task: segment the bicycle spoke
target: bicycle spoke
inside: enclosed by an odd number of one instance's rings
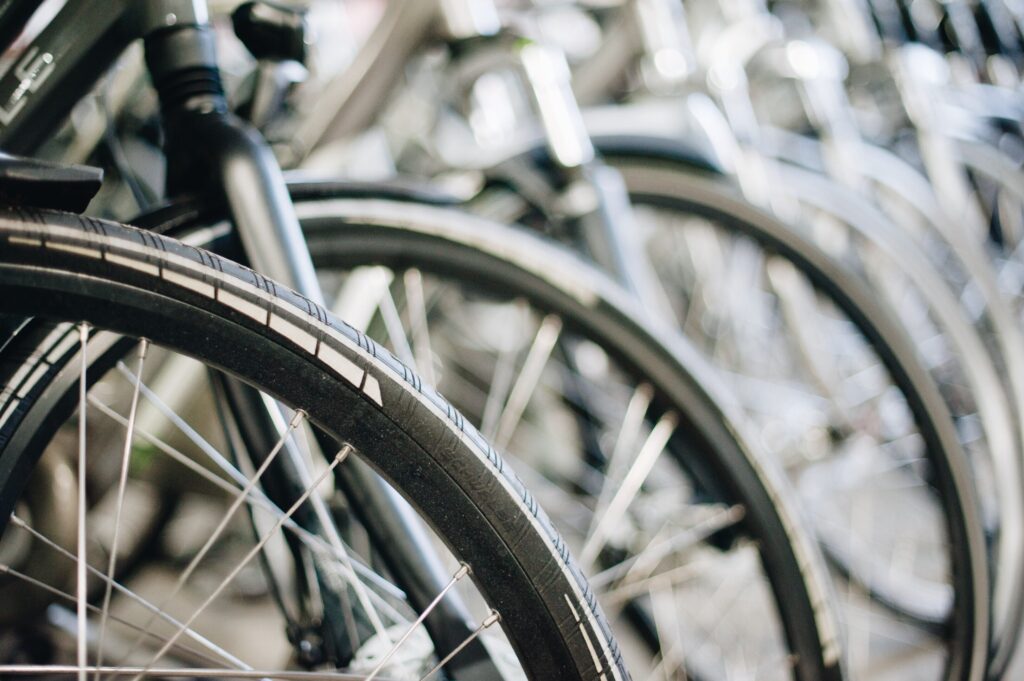
[[[179,594],[199,565],[224,532],[237,511],[247,499],[273,461],[284,447],[287,440],[305,418],[304,412],[298,411],[262,463],[243,489],[238,491],[216,527],[199,550],[178,577],[174,584],[158,606],[161,610]],[[156,617],[152,616],[143,626],[147,632]],[[135,642],[129,649],[129,655],[140,642],[137,638]]]
[[[687,676],[684,667],[683,651],[685,647],[682,633],[680,629],[680,619],[676,610],[676,600],[677,596],[674,588],[670,584],[665,590],[669,593],[663,594],[652,587],[647,593],[652,605],[651,609],[661,651],[661,658],[658,664],[651,672],[651,677],[656,677],[660,674],[665,679],[676,678],[677,672],[681,673],[684,680]],[[669,642],[667,650],[664,643]]]
[[[174,458],[187,465],[191,464],[190,468],[202,474],[204,478],[216,483],[223,489],[233,495],[236,495],[236,500],[240,499],[250,498],[259,492],[251,484],[239,494],[239,490],[227,482],[194,463],[189,458],[167,445],[157,438],[141,430],[136,433],[153,443]],[[128,595],[135,600],[152,613],[153,616],[158,616],[176,627],[182,627],[181,623],[168,615],[161,609],[141,599],[115,582],[108,582],[108,584],[112,584],[114,588]],[[103,412],[123,425],[127,425],[128,421],[107,407],[90,396],[91,403]],[[285,516],[279,509],[277,512],[279,519],[290,520],[290,516]],[[325,550],[332,556],[334,552],[330,550],[330,547],[317,547],[313,547]],[[185,634],[195,638],[196,635],[190,628]],[[103,575],[90,567],[90,569],[95,575],[103,578]],[[396,617],[396,621],[404,621],[404,619],[392,610]],[[61,548],[47,541],[54,549],[64,552]],[[38,537],[40,536],[31,528],[26,526],[24,527]],[[242,663],[235,658],[231,658],[235,664],[241,665]],[[20,524],[24,525],[19,519],[13,518],[15,524]],[[152,616],[147,624],[147,627],[153,623]],[[255,495],[255,500],[260,501],[261,497]],[[69,552],[67,555],[72,559],[74,558]],[[226,655],[228,654],[223,651],[218,651]],[[400,591],[399,596],[405,596]],[[396,590],[392,586],[390,590]],[[386,581],[383,583],[390,586]],[[386,605],[381,600],[380,603]],[[349,575],[349,579],[353,578]]]
[[[834,388],[842,383],[831,359],[822,355],[820,339],[829,337],[821,327],[814,299],[814,292],[809,283],[804,280],[793,264],[777,257],[769,260],[764,269],[765,277],[780,302],[780,309],[791,338],[795,356],[801,363],[814,386],[827,400],[831,408],[829,415],[848,429],[852,427],[847,418],[847,408]]]
[[[494,445],[499,451],[506,448],[539,381],[544,368],[555,346],[562,328],[562,320],[555,315],[549,314],[541,321],[525,360],[502,411],[494,437]]]
[[[492,611],[490,615],[453,650],[440,661],[429,671],[418,680],[425,681],[432,676],[479,636],[486,629],[500,621],[500,616],[496,611]]]
[[[386,332],[396,354],[403,362],[417,370],[430,385],[437,384],[432,362],[433,354],[431,350],[421,272],[415,268],[407,270],[403,279],[411,320],[411,332],[407,335],[390,286],[395,280],[395,272],[383,266],[360,267],[351,272],[335,296],[332,312],[356,328],[365,333],[376,315],[379,314],[384,323]],[[410,347],[409,338],[414,342]]]
[[[371,672],[367,679],[369,681],[377,677],[380,672],[399,649],[404,642],[411,636],[416,629],[436,607],[450,590],[463,578],[470,573],[469,565],[462,564],[446,585],[409,627],[403,636],[399,639]]]
[[[336,557],[348,570],[351,574],[355,574],[351,561],[324,500],[319,494],[311,494],[309,500],[322,530],[325,532],[327,542]],[[378,635],[390,640],[387,630],[379,613],[372,603],[365,586],[360,579],[356,578],[348,582],[355,592],[357,599]],[[321,483],[314,483],[311,477],[309,462],[305,461],[298,447],[287,447],[286,452],[303,486],[317,488]],[[272,420],[284,418],[283,407],[268,396],[263,395],[264,405]],[[347,595],[342,592],[343,598],[347,599]],[[350,627],[355,626],[350,622]]]
[[[515,359],[517,352],[514,344],[510,343],[499,349],[489,384],[480,421],[480,429],[482,434],[493,442],[501,415],[503,407],[507,400],[515,378]],[[516,303],[523,307],[522,301]]]
[[[707,599],[693,615],[693,621],[698,622],[716,622],[711,626],[701,626],[705,632],[702,643],[693,648],[692,656],[698,657],[704,648],[714,644],[712,636],[715,630],[730,620],[726,616],[743,601],[744,587],[748,585],[749,575],[746,570],[737,569],[733,563],[726,571],[719,586],[711,598]]]
[[[283,518],[278,520],[268,533],[254,546],[219,584],[155,655],[141,672],[132,679],[136,681],[148,673],[178,639],[196,620],[202,613],[227,587],[242,570],[276,534],[284,524]],[[306,501],[315,491],[316,487],[333,472],[335,468],[347,458],[351,451],[351,447],[345,446],[333,459],[330,464],[290,507],[285,512],[285,517],[291,517]]]
[[[142,381],[139,389],[148,403],[152,405],[222,470],[229,474],[243,488],[249,480],[240,472],[214,447],[172,409]],[[119,362],[116,367],[122,375],[134,385],[135,376],[123,362]]]
[[[168,444],[159,437],[142,428],[136,428],[136,435],[155,447],[170,458],[230,495],[236,494],[240,488],[244,488],[247,479],[242,472],[229,464],[229,470],[224,471],[234,479],[243,481],[239,487],[235,485],[200,465],[187,455]],[[128,422],[126,418],[93,396],[89,396],[89,401],[92,406],[111,419],[126,426]],[[251,501],[258,503],[271,513],[279,515],[281,511],[258,489],[253,489]]]
[[[620,605],[645,593],[650,589],[657,586],[665,586],[685,582],[700,576],[709,567],[700,561],[694,561],[645,578],[618,585],[614,588],[602,592],[602,602],[611,606]]]
[[[135,385],[131,399],[117,491],[113,536],[106,576],[107,580],[103,596],[98,639],[96,666],[102,668],[105,636],[114,576],[119,545],[119,536],[131,449],[133,440],[141,381],[148,344],[146,340],[142,339],[139,346]],[[93,681],[99,681],[98,672]]]
[[[593,564],[604,545],[608,534],[634,499],[675,430],[678,418],[674,413],[668,413],[661,417],[640,449],[608,507],[604,515],[593,532],[588,536],[580,553],[581,565],[588,566]]]
[[[849,539],[849,549],[854,549],[853,544],[862,542],[867,546],[871,546],[872,524],[869,516],[873,513],[873,495],[867,495],[867,500],[853,506],[850,513],[846,535]],[[859,655],[861,659],[869,659],[871,640],[871,627],[864,629],[859,637],[851,634],[849,645],[852,655]],[[850,588],[848,592],[848,602],[858,597],[852,586],[855,580],[850,580]]]
[[[143,382],[140,389],[147,400],[163,414],[194,444],[222,470],[243,487],[247,486],[248,478],[228,461],[226,457],[222,454],[186,422]],[[354,563],[349,557],[335,531],[327,540],[313,535],[300,527],[288,517],[285,525],[294,532],[298,532],[300,537],[323,545],[349,572],[348,581],[357,586],[359,581]],[[371,570],[365,567],[359,574],[363,574],[396,597],[404,599],[404,592],[382,579]],[[273,514],[283,517],[280,510],[260,490],[254,490],[266,503]],[[314,497],[314,507],[323,522],[327,516],[318,497]],[[265,396],[271,418],[279,412],[276,403]],[[124,376],[134,377],[123,363],[119,363],[118,368]],[[187,464],[194,470],[203,468]],[[329,531],[334,523],[329,523],[327,527]],[[303,471],[305,467],[300,465],[299,470]]]
[[[596,531],[598,522],[604,517],[628,465],[627,453],[632,451],[640,435],[646,413],[653,395],[653,388],[644,382],[635,389],[627,405],[611,456],[606,467],[606,480],[595,503],[593,515],[585,536],[592,536]]]
[[[331,312],[337,317],[344,320],[355,328],[365,333],[375,316],[379,313],[382,299],[387,294],[395,274],[385,266],[363,266],[351,271],[334,296]]]
[[[778,668],[790,670],[795,669],[797,662],[796,656],[789,654],[784,654],[780,653],[771,658],[761,661],[753,671],[746,678],[760,678],[767,676],[768,670],[773,670]],[[869,678],[874,677],[870,673]]]
[[[77,626],[77,643],[78,681],[86,681],[87,645],[86,610],[87,600],[86,540],[87,493],[86,484],[87,471],[86,450],[87,428],[87,400],[88,336],[89,326],[83,323],[79,325],[80,359],[79,392],[78,457],[77,560],[76,564]]]
[[[58,589],[6,565],[0,563],[0,574],[8,575],[31,586],[38,588],[60,599],[73,603],[77,600],[75,595]],[[201,659],[212,664],[226,664],[224,659],[218,660],[203,652],[179,643],[176,647],[197,659]],[[116,615],[108,614],[108,619],[134,631],[141,632],[142,628]],[[86,608],[95,614],[100,614],[100,607],[89,604]],[[154,633],[146,633],[147,637],[159,640],[159,636]]]
[[[106,576],[99,570],[91,566],[87,566],[90,574],[108,583],[117,591],[132,601],[166,622],[176,627],[180,627],[181,623],[166,612],[115,580],[106,581]],[[24,530],[56,552],[72,561],[76,559],[74,554],[60,546],[47,537],[40,533],[15,515],[11,515],[11,521],[13,525]],[[191,630],[186,635],[229,662],[243,668],[248,668],[248,665],[199,634]],[[11,568],[7,567],[6,572],[16,572]],[[47,585],[42,586],[48,590]]]
[[[745,515],[745,508],[737,505],[723,510],[703,520],[696,524],[660,541],[650,543],[640,552],[593,575],[589,580],[594,589],[621,580],[623,586],[632,578],[647,577],[660,561],[669,555],[681,553],[703,541],[715,533],[732,526],[741,521]]]
[[[417,367],[426,382],[431,385],[437,386],[437,380],[434,370],[434,354],[431,347],[430,335],[427,318],[426,303],[422,274],[418,268],[411,268],[406,270],[403,279],[406,296],[406,301],[410,319],[410,328]]]
[[[179,450],[169,445],[160,438],[139,427],[136,431],[137,436],[153,445],[159,451],[228,494],[235,495],[239,488],[194,461]],[[309,532],[290,519],[284,517],[284,512],[278,507],[259,489],[255,488],[250,491],[250,501],[257,505],[276,519],[285,518],[285,527],[301,540],[311,550],[323,555],[339,558],[332,547],[328,545],[324,539]],[[361,562],[352,560],[352,565],[355,572],[348,572],[342,577],[347,580],[355,579],[355,573],[368,580],[387,594],[399,600],[406,600],[405,592],[385,579]],[[127,419],[94,397],[89,396],[90,404],[111,419],[123,425],[127,425]],[[378,594],[371,594],[378,607],[390,611],[390,616],[397,621],[405,621]],[[229,468],[226,472],[233,478],[247,479],[245,475],[232,465],[228,464]],[[345,570],[344,566],[331,562],[332,567]]]
[[[408,340],[408,335],[405,330],[392,293],[389,287],[381,298],[379,308],[389,340],[399,359],[411,367],[417,367],[416,360]]]
[[[320,672],[261,670],[231,670],[212,668],[163,668],[141,667],[105,667],[89,666],[84,668],[88,672],[94,672],[108,676],[120,677],[133,676],[137,679],[143,675],[173,678],[209,678],[270,679],[285,681],[365,681],[367,677],[363,675],[337,672]],[[0,674],[16,676],[61,675],[70,675],[75,673],[77,667],[57,665],[0,665]],[[378,681],[390,681],[382,678]]]

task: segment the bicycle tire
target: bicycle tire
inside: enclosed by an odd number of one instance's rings
[[[616,646],[591,593],[557,533],[521,483],[506,470],[497,454],[461,416],[411,371],[360,333],[331,319],[321,307],[247,269],[196,248],[129,227],[63,213],[17,210],[0,217],[4,245],[0,276],[6,306],[23,314],[81,321],[170,346],[237,375],[305,411],[318,426],[349,443],[420,509],[462,560],[471,566],[474,581],[501,617],[501,624],[530,678],[628,678]],[[0,431],[0,503],[4,525],[35,462],[22,455],[25,449],[12,446],[12,414],[21,417],[30,409],[35,384],[46,372],[38,372],[17,387],[8,386]]]

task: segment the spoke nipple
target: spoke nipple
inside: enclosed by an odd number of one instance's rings
[[[471,572],[471,566],[467,563],[462,563],[459,570],[455,573],[454,578],[456,581],[461,579]]]
[[[289,429],[294,429],[298,427],[304,419],[308,417],[307,413],[301,409],[297,409],[289,425]]]
[[[138,340],[140,340],[139,347],[139,351],[138,355],[140,360],[145,359],[147,352],[149,344],[149,340],[143,337]]]
[[[342,448],[334,457],[334,463],[339,464],[346,459],[353,449],[351,445],[346,444]]]
[[[501,617],[499,612],[495,610],[492,610],[490,615],[485,619],[481,626],[481,629],[485,629],[488,628],[501,620]]]

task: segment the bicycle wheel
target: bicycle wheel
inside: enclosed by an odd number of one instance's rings
[[[877,678],[982,678],[990,640],[989,563],[972,473],[943,399],[893,315],[855,276],[801,235],[751,207],[714,174],[698,169],[670,143],[649,136],[597,139],[604,160],[621,172],[635,209],[637,230],[681,327],[719,368],[740,398],[762,441],[788,468],[842,588],[852,673]],[[473,203],[486,214],[557,230],[559,184],[542,149],[506,163]],[[969,414],[962,424],[968,437],[979,429]],[[525,177],[526,192],[516,193],[517,176]]]
[[[25,533],[74,565],[76,593],[24,574],[25,565],[4,563],[3,576],[49,592],[52,605],[3,633],[17,636],[41,625],[53,632],[74,631],[72,646],[56,637],[50,650],[20,649],[1,674],[88,674],[305,678],[292,670],[302,665],[322,672],[324,663],[307,657],[313,641],[303,632],[276,630],[281,657],[275,671],[256,669],[202,631],[208,606],[217,603],[237,621],[239,613],[218,599],[258,554],[265,563],[280,562],[269,549],[287,527],[310,544],[311,565],[297,565],[288,581],[304,599],[326,605],[331,599],[317,585],[339,583],[338,595],[352,594],[374,627],[355,654],[350,671],[377,676],[395,671],[389,663],[413,647],[420,658],[401,678],[429,677],[432,666],[456,666],[460,651],[475,649],[484,629],[505,634],[489,664],[492,671],[514,652],[516,672],[530,678],[629,678],[591,592],[537,503],[475,430],[415,374],[352,328],[334,321],[318,306],[246,269],[198,249],[128,227],[59,213],[17,211],[0,217],[0,282],[6,311],[85,323],[103,332],[62,325],[6,380],[0,422],[0,506],[7,559],[24,557],[16,534]],[[161,403],[142,378],[144,350],[130,368],[116,368],[126,345],[172,351],[238,377],[296,409],[273,449],[251,462],[258,468],[251,478],[223,464],[227,477],[201,476],[202,464],[187,467],[213,486],[228,489],[233,502],[211,537],[224,533],[239,506],[269,511],[270,521],[252,522],[249,546],[222,549],[236,558],[208,575],[216,586],[202,594],[199,605],[177,618],[87,564],[85,525],[88,413],[91,404],[123,421],[128,429],[121,471],[130,471],[132,439],[139,436],[164,453],[182,452],[137,427],[138,396]],[[402,590],[370,570],[372,555],[360,562],[339,538],[307,536],[298,520],[326,479],[352,455],[371,465],[410,501],[453,554],[452,582],[418,615],[400,601]],[[70,552],[35,529],[23,491],[42,451],[67,413],[77,409],[79,434],[78,519],[76,549]],[[338,451],[316,465],[304,490],[285,511],[267,504],[259,476],[272,459],[300,437],[308,422],[335,437]],[[440,660],[417,628],[449,590],[471,583],[482,606],[477,628]],[[133,389],[127,417],[107,406],[100,378],[110,367],[131,373]],[[90,573],[131,602],[123,609],[87,600]],[[206,546],[196,553],[182,575],[197,577]],[[466,678],[482,678],[478,665],[462,665]],[[114,645],[127,631],[137,636],[124,650]],[[258,647],[269,648],[271,639],[264,630]],[[347,678],[333,671],[308,678]],[[166,596],[166,580],[155,589]],[[70,599],[76,612],[60,606]]]
[[[851,581],[843,591],[853,670],[875,678],[977,678],[983,671],[988,648],[990,604],[986,547],[971,470],[946,405],[912,346],[886,309],[855,278],[803,238],[748,205],[710,176],[686,171],[665,156],[611,152],[607,160],[623,172],[654,267],[676,307],[679,323],[718,366],[725,368],[764,439],[786,464],[832,563]],[[788,400],[770,398],[774,390],[784,390]],[[903,654],[914,661],[893,665]]]
[[[951,189],[946,199],[916,170],[885,149],[864,145],[860,149],[864,162],[858,171],[868,182],[857,192],[828,179],[819,143],[776,130],[771,133],[771,155],[781,161],[776,167],[789,196],[799,204],[807,236],[864,276],[898,314],[903,328],[917,347],[922,362],[936,382],[956,422],[959,437],[971,461],[989,543],[993,622],[988,675],[999,678],[1018,642],[1021,622],[1019,603],[1023,587],[1024,534],[1015,519],[1024,512],[1024,495],[1021,488],[1021,421],[1013,415],[1021,394],[1022,345],[1019,325],[1012,313],[1014,277],[1012,269],[1000,272],[995,249],[983,248],[984,219],[965,202],[963,210],[947,210],[961,193]],[[993,233],[1010,238],[1015,230],[1010,212],[1003,224],[992,224]],[[1007,176],[992,169],[1001,167],[998,154],[988,156],[987,172]]]
[[[779,477],[754,454],[712,386],[716,384],[696,357],[661,334],[654,335],[626,311],[630,303],[606,278],[571,255],[535,237],[446,208],[415,203],[418,196],[367,199],[367,188],[348,189],[359,198],[339,198],[345,189],[314,185],[293,188],[297,209],[325,288],[358,325],[429,374],[464,413],[509,452],[508,460],[555,516],[560,531],[600,574],[596,597],[614,611],[617,637],[629,636],[628,666],[644,678],[730,678],[755,671],[759,678],[834,678],[842,673],[828,590],[813,544],[802,533]],[[195,226],[217,225],[216,207],[184,204],[144,220],[150,227],[175,226],[202,216]],[[615,492],[625,487],[631,490],[614,501]]]

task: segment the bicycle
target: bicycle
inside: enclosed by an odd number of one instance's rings
[[[84,318],[142,336],[138,371],[151,343],[163,342],[229,369],[300,406],[263,459],[254,459],[255,477],[234,488],[233,512],[246,501],[269,468],[274,481],[261,496],[272,511],[272,531],[262,536],[199,608],[184,620],[169,619],[174,627],[139,666],[102,666],[104,632],[119,618],[109,613],[114,564],[97,573],[104,585],[99,655],[88,664],[89,567],[86,562],[87,468],[84,453],[78,458],[76,570],[75,664],[68,667],[5,665],[3,674],[39,673],[140,675],[160,670],[161,659],[187,637],[203,660],[242,668],[230,674],[264,676],[191,629],[201,612],[285,525],[294,526],[301,537],[325,533],[307,549],[292,541],[294,558],[312,569],[298,587],[315,597],[303,602],[303,610],[326,613],[320,652],[303,630],[289,632],[315,663],[324,649],[337,664],[351,661],[352,628],[331,615],[352,589],[382,642],[405,643],[423,621],[434,633],[437,664],[429,667],[497,674],[495,663],[477,638],[499,621],[519,649],[524,672],[538,679],[564,675],[626,677],[615,647],[579,572],[572,567],[561,542],[525,489],[502,470],[499,458],[434,391],[363,336],[329,319],[322,307],[246,269],[155,235],[76,216],[21,208],[5,220],[5,311]],[[66,37],[69,20],[87,28],[53,52],[30,48],[17,72],[32,75],[6,131],[13,134],[38,105],[53,115],[53,92],[67,102],[68,75],[79,76],[71,65],[100,69],[103,65],[76,58],[91,49],[114,47],[99,37],[144,35],[166,105],[186,120],[191,115],[228,138],[231,169],[252,172],[272,191],[277,180],[257,137],[225,115],[202,5],[159,2],[121,5],[118,12],[96,12],[87,3],[69,7],[49,25]],[[354,469],[351,451],[373,448],[383,459],[373,462],[422,508],[464,561],[413,618],[390,607],[394,624],[409,628],[403,636],[389,634],[363,584],[315,489],[335,468]],[[32,534],[31,517],[11,516],[49,427],[31,428],[22,419],[51,375],[37,370],[29,377],[17,372],[5,384],[5,444],[19,443],[15,435],[35,441],[35,447],[5,447],[3,494],[5,535],[17,529]],[[348,443],[332,446],[326,470],[306,481],[287,442],[308,418]],[[85,360],[89,339],[95,337],[84,324],[60,336],[65,354],[81,354],[75,377],[79,411],[79,449],[85,448],[87,424],[86,384],[96,378]],[[471,572],[484,597],[499,607],[474,623],[456,598],[441,599]],[[287,226],[287,201],[269,190],[264,208],[239,216],[268,228]],[[50,170],[56,186],[80,199],[94,191],[97,177]],[[220,333],[253,345],[242,355],[202,342]],[[259,395],[229,379],[221,383],[241,401]],[[80,308],[63,307],[73,296],[56,293],[62,280],[78,290]],[[129,416],[120,479],[125,480],[133,430]],[[227,196],[251,179],[226,174]],[[152,614],[140,638],[154,619],[168,619],[158,606],[141,601]],[[400,451],[423,458],[402,471]],[[34,259],[38,265],[27,284],[18,273]],[[367,673],[378,676],[391,655],[384,654]],[[190,575],[205,553],[201,549],[183,575]],[[352,411],[340,414],[328,404],[339,400]],[[529,603],[554,609],[545,620]],[[313,384],[322,402],[302,395]],[[137,406],[141,383],[136,377],[132,405]],[[488,510],[478,508],[475,500],[490,499]],[[430,450],[446,463],[428,463]],[[6,565],[7,579],[21,573]],[[75,265],[64,254],[86,258]],[[266,304],[266,316],[250,314]],[[223,674],[212,668],[190,673]],[[214,537],[227,527],[229,512]],[[514,533],[500,539],[501,527]],[[423,594],[409,590],[412,602]],[[32,361],[61,358],[50,354]]]

